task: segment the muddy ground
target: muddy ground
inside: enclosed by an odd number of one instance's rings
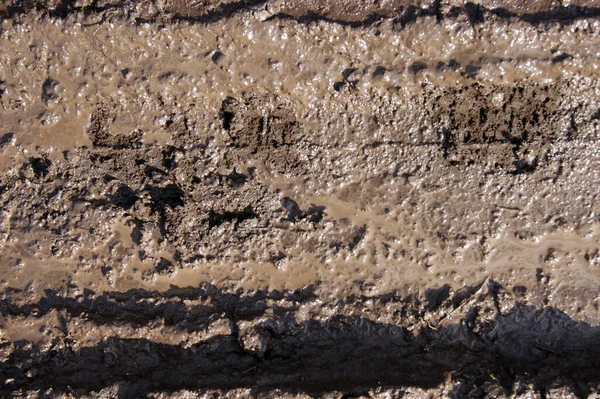
[[[555,1],[245,1],[14,1],[0,5],[0,390],[3,397],[24,398],[395,397],[600,398],[600,200],[600,2],[593,0]]]

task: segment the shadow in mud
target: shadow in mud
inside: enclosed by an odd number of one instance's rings
[[[165,325],[175,325],[180,329],[189,332],[203,330],[212,322],[219,319],[226,319],[234,321],[249,320],[260,317],[271,307],[276,316],[297,310],[297,305],[278,305],[273,308],[266,301],[285,301],[292,304],[297,304],[314,298],[314,286],[308,286],[303,289],[289,292],[271,291],[256,291],[249,293],[240,293],[235,294],[222,291],[210,284],[197,288],[180,288],[176,287],[164,292],[141,290],[131,290],[127,292],[106,292],[101,295],[96,295],[87,289],[83,295],[74,298],[62,296],[51,290],[46,290],[46,296],[35,303],[20,305],[13,304],[10,293],[0,299],[0,315],[7,316],[41,317],[54,310],[63,311],[70,317],[81,317],[99,324],[123,322],[138,326],[147,324],[159,318],[163,320]],[[188,305],[182,301],[186,299],[199,300],[200,304]],[[174,298],[180,301],[169,301]]]
[[[182,20],[197,23],[208,23],[217,22],[223,19],[230,18],[235,14],[242,11],[265,4],[269,0],[243,0],[241,1],[235,1],[228,3],[221,4],[218,8],[202,13],[198,13],[198,15],[182,15],[180,12],[175,14],[174,18],[178,20]]]
[[[139,6],[138,2],[130,1],[126,0],[112,3],[99,3],[94,1],[87,5],[83,6],[74,0],[63,0],[50,4],[44,1],[38,0],[14,0],[7,7],[7,16],[12,18],[16,15],[23,14],[31,10],[37,10],[46,12],[51,16],[61,18],[67,18],[70,14],[79,12],[92,13],[101,13],[112,10],[121,10],[126,11],[134,9]],[[168,4],[172,8],[165,11],[170,14],[174,20],[181,20],[199,23],[207,23],[216,22],[230,17],[239,12],[259,6],[268,2],[268,0],[242,0],[236,1],[224,2],[211,9],[201,2],[198,6],[191,6],[184,2],[173,1]],[[142,22],[153,22],[150,20],[143,20]],[[148,7],[148,5],[143,5],[143,7]]]
[[[465,12],[472,24],[478,24],[484,21],[486,15],[493,15],[503,18],[514,18],[533,24],[557,22],[565,26],[583,18],[600,18],[600,7],[570,6],[559,6],[546,10],[537,12],[520,14],[501,7],[490,8],[469,1],[463,6],[454,6],[444,13],[439,0],[434,2],[428,7],[419,7],[415,5],[399,5],[388,14],[374,12],[361,20],[348,20],[336,18],[314,11],[307,11],[305,15],[295,16],[284,13],[277,13],[267,19],[291,19],[305,24],[317,21],[323,21],[353,27],[371,26],[385,19],[392,18],[394,22],[402,27],[412,24],[421,18],[435,16],[438,22],[444,19],[453,19]],[[225,2],[211,9],[202,6],[198,7],[189,6],[184,2],[173,2],[174,9],[168,11],[169,17],[175,21],[184,21],[203,24],[217,22],[233,16],[238,13],[254,9],[268,3],[270,0],[243,0]],[[75,0],[63,0],[57,3],[54,8],[50,9],[47,3],[39,0],[15,0],[6,8],[9,18],[33,10],[47,11],[49,15],[64,18],[72,13],[81,12],[98,14],[111,10],[126,10],[135,8],[138,3],[127,1],[112,3],[100,7],[93,1],[91,5],[80,7]],[[150,22],[160,18],[161,13],[157,13],[150,19],[139,19],[139,22]]]
[[[361,20],[347,20],[336,18],[314,12],[310,12],[300,16],[295,16],[285,13],[278,13],[268,18],[268,20],[277,19],[294,20],[303,24],[307,24],[319,21],[323,21],[356,28],[374,25],[385,19],[393,18],[394,24],[402,28],[413,24],[423,17],[435,17],[439,23],[445,19],[452,20],[463,14],[467,15],[471,24],[476,25],[484,22],[486,16],[491,15],[507,19],[517,19],[532,24],[555,22],[565,25],[569,25],[581,19],[588,18],[600,18],[600,8],[596,7],[568,6],[560,6],[544,11],[520,14],[501,7],[493,8],[488,8],[479,4],[468,2],[463,7],[455,6],[445,13],[440,10],[439,2],[435,2],[431,7],[419,7],[412,5],[398,9],[396,15],[389,15],[373,13]]]
[[[78,316],[100,324],[117,322],[144,323],[161,317],[182,328],[207,326],[211,319],[223,317],[231,321],[231,334],[209,338],[196,344],[168,345],[145,339],[125,339],[110,337],[94,346],[73,350],[66,344],[59,350],[43,350],[25,341],[16,342],[10,355],[0,366],[5,382],[0,391],[5,394],[22,389],[52,389],[56,391],[87,392],[118,384],[122,398],[142,397],[151,392],[169,392],[181,389],[208,389],[253,388],[257,393],[277,389],[315,393],[329,391],[362,392],[375,387],[434,387],[447,380],[448,372],[456,383],[455,395],[463,396],[485,383],[496,383],[509,395],[515,387],[515,381],[524,379],[542,391],[555,385],[567,386],[579,396],[587,396],[588,386],[600,384],[600,328],[570,319],[567,315],[551,308],[538,309],[518,304],[508,312],[500,313],[483,329],[476,329],[468,318],[444,327],[427,327],[412,332],[403,327],[378,323],[354,316],[334,316],[325,322],[310,320],[298,323],[293,313],[297,304],[313,298],[312,288],[295,292],[260,292],[249,295],[227,294],[209,286],[201,289],[174,289],[163,294],[139,290],[126,293],[107,293],[95,299],[87,298],[70,299],[51,294],[37,304],[13,306],[7,298],[2,300],[0,310],[3,316],[15,315],[36,317],[53,309],[65,309],[71,317]],[[182,307],[183,301],[154,304],[147,300],[151,298],[206,298],[212,304],[200,308]],[[255,320],[253,327],[257,345],[245,345],[236,326],[240,320]],[[429,311],[440,296],[446,297],[447,288],[430,291]],[[346,302],[360,307],[365,298],[352,298]],[[378,300],[394,301],[399,299],[387,295]],[[267,308],[273,310],[273,316],[265,317]]]
[[[546,11],[541,11],[532,13],[518,14],[501,7],[497,8],[487,8],[483,6],[472,3],[468,3],[464,6],[470,17],[472,22],[481,22],[485,14],[491,14],[505,18],[517,18],[527,23],[536,24],[551,22],[557,22],[563,25],[567,25],[584,18],[596,18],[600,17],[600,8],[596,7],[587,7],[568,5],[570,6],[558,6]]]

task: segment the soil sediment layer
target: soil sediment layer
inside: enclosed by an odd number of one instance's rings
[[[600,112],[599,57],[600,5],[597,1],[459,2],[202,1],[198,2],[13,1],[0,7],[0,242],[0,392],[9,397],[193,397],[205,395],[284,397],[594,397],[600,395],[598,288],[600,284],[599,164]]]

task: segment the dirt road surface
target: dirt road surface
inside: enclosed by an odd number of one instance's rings
[[[0,5],[0,391],[6,398],[426,398],[599,398],[600,392],[600,0],[483,1],[183,0],[12,0]]]

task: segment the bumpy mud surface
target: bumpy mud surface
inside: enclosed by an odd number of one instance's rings
[[[600,397],[600,188],[600,2],[594,0],[505,2],[415,1],[136,1],[5,1],[0,8],[0,386],[2,397],[35,398],[348,397],[482,397],[543,398]]]

